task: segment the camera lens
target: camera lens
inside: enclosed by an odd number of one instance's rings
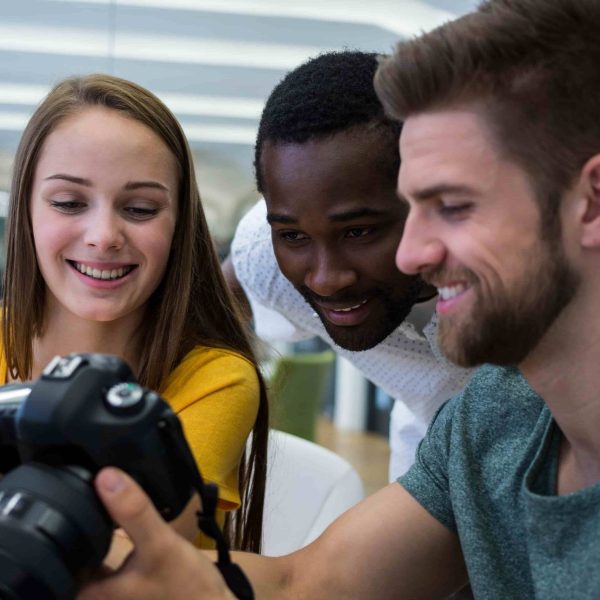
[[[21,565],[15,562],[15,558],[4,550],[0,550],[0,599],[4,600],[43,599],[51,597],[43,583],[34,579]]]
[[[100,565],[109,548],[114,525],[97,498],[91,484],[91,475],[80,467],[55,467],[38,463],[26,463],[8,473],[0,482],[0,597],[9,600],[71,600],[75,595],[79,585],[92,569]]]

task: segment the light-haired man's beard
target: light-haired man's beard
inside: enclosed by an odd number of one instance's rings
[[[526,268],[515,281],[509,282],[510,288],[503,286],[498,289],[483,289],[473,272],[465,272],[466,278],[473,283],[476,299],[468,314],[439,318],[438,339],[440,348],[452,362],[464,367],[473,367],[486,363],[501,365],[515,365],[520,363],[536,346],[563,309],[573,298],[579,285],[580,276],[569,264],[563,251],[556,243],[540,242],[540,249],[537,255],[533,254]]]

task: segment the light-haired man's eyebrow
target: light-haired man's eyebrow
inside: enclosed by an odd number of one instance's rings
[[[150,188],[163,190],[168,192],[170,190],[166,186],[158,182],[154,181],[135,181],[133,182],[128,182],[124,187],[124,189],[129,191],[131,190],[135,190],[143,188]]]
[[[92,182],[88,179],[83,178],[61,173],[59,173],[47,177],[43,180],[62,180],[81,185],[88,187],[92,187]]]
[[[411,194],[415,201],[424,201],[444,195],[466,195],[464,194],[472,195],[475,193],[473,189],[464,185],[438,184],[416,191]]]

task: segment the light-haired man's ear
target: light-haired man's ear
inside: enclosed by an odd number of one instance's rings
[[[600,153],[590,158],[582,170],[581,181],[583,190],[585,197],[585,203],[581,213],[581,243],[584,248],[600,248]]]

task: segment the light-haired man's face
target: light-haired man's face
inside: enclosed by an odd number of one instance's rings
[[[546,242],[540,235],[540,210],[528,178],[523,169],[500,155],[482,118],[470,110],[447,110],[416,115],[406,120],[400,142],[401,164],[398,186],[401,198],[409,203],[410,211],[397,255],[397,267],[407,273],[421,273],[424,279],[438,287],[439,343],[450,359],[464,366],[473,366],[486,362],[502,364],[518,363],[533,349],[557,316],[577,291],[578,275],[567,262],[560,239]]]

